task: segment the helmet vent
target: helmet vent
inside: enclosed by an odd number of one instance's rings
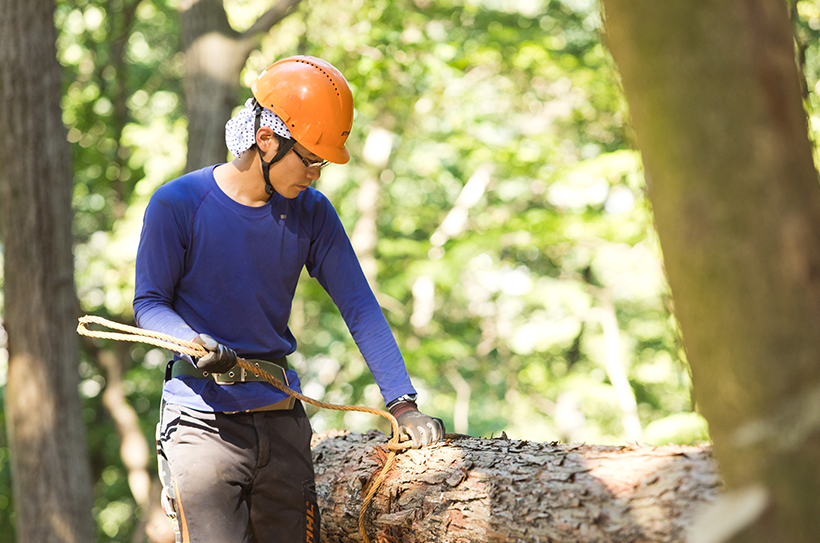
[[[337,96],[340,96],[340,94],[337,86],[329,74],[321,67],[313,63],[309,62],[305,60],[300,59],[296,62],[301,62],[309,65],[315,68],[321,72],[329,81],[333,87],[336,92]]]

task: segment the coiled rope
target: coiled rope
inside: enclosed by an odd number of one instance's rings
[[[274,386],[292,397],[320,408],[343,411],[355,411],[368,413],[380,416],[388,420],[392,426],[393,434],[387,444],[389,452],[381,471],[371,485],[363,501],[358,522],[359,530],[364,543],[370,543],[365,527],[366,512],[373,498],[381,485],[395,458],[397,452],[409,448],[409,443],[400,443],[398,422],[393,415],[387,411],[361,406],[331,404],[315,400],[291,389],[267,371],[249,363],[242,358],[238,358],[237,365],[263,378]],[[194,357],[204,357],[209,351],[199,344],[167,335],[119,323],[95,316],[86,315],[80,318],[77,331],[80,335],[95,338],[144,343]],[[94,323],[124,333],[89,330],[86,325]]]

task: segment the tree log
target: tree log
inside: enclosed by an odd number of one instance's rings
[[[420,450],[400,452],[367,512],[368,534],[372,541],[412,543],[504,542],[659,543],[683,542],[696,509],[715,499],[723,487],[710,448],[672,445],[660,447],[580,445],[455,436],[442,442]],[[319,504],[322,516],[322,537],[325,542],[361,541],[357,524],[363,496],[387,457],[386,436],[375,431],[363,435],[337,432],[315,436],[313,449]]]

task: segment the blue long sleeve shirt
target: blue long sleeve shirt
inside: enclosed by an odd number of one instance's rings
[[[302,267],[318,280],[337,306],[379,387],[386,403],[402,395],[415,393],[396,342],[366,279],[336,211],[324,195],[311,188],[290,200],[275,194],[267,204],[256,208],[242,205],[223,193],[213,177],[213,166],[184,175],[158,188],[146,209],[136,263],[135,320],[140,327],[188,340],[203,332],[235,350],[243,358],[273,360],[293,353],[298,345],[288,326],[292,302]],[[211,380],[182,376],[167,381],[163,391],[165,401],[203,411],[237,411],[257,408],[282,400],[285,394],[264,381],[219,386]],[[299,378],[294,370],[287,370],[290,387],[299,390]]]

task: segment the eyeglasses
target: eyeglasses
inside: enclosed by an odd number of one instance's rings
[[[296,155],[303,163],[306,169],[314,167],[321,168],[319,169],[323,168],[330,163],[326,160],[320,160],[315,162],[311,162],[300,154],[294,147],[292,150]]]

